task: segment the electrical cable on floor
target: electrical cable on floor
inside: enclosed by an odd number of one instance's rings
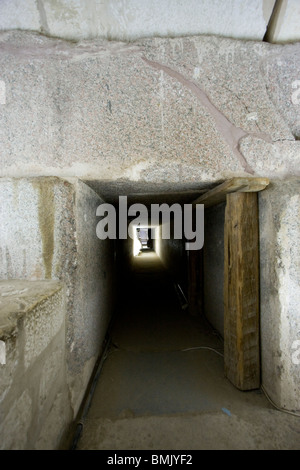
[[[157,353],[164,352],[185,352],[189,351],[202,349],[207,350],[213,351],[214,352],[222,357],[224,357],[224,355],[222,353],[215,349],[207,346],[195,346],[197,347],[193,347],[182,349],[173,350],[159,351],[151,351],[154,352],[159,352]],[[115,343],[111,343],[111,347],[112,345],[115,349],[109,352],[108,351],[108,355],[116,350],[120,350],[130,352],[133,350],[121,348],[117,345]]]
[[[300,417],[300,413],[298,413],[284,409],[275,404],[266,391],[262,385],[261,384],[261,389],[270,403],[279,411],[292,415],[298,417]]]
[[[261,389],[269,402],[271,403],[273,407],[279,411],[296,417],[300,417],[300,413],[298,413],[284,409],[275,404],[266,391],[262,385]],[[213,348],[205,346],[199,346],[195,347],[187,348],[170,352],[186,352],[190,351],[203,349],[204,350],[209,350],[214,352],[223,358],[225,355]],[[111,353],[117,350],[123,350],[119,346],[114,343],[111,343],[111,346],[116,349],[111,349],[107,348],[104,355],[103,354],[102,364]],[[77,442],[83,428],[83,423],[84,419],[78,422],[79,430],[79,435],[76,440]],[[86,406],[86,412],[82,414],[84,418],[89,406]],[[100,367],[98,371],[98,376],[102,367]],[[93,382],[96,383],[96,380]]]
[[[215,349],[210,347],[203,346],[199,346],[197,347],[187,348],[185,349],[179,350],[183,352],[187,351],[203,349],[210,350],[214,352],[222,357],[224,357],[224,355]]]

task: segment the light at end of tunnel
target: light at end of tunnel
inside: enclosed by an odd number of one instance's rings
[[[142,245],[138,237],[136,227],[134,227],[133,230],[133,257],[138,256],[142,247]]]

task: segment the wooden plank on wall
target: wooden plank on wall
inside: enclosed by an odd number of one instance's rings
[[[236,177],[231,179],[230,179],[210,190],[192,202],[194,207],[197,204],[203,204],[207,207],[218,204],[226,200],[226,195],[231,193],[238,192],[257,192],[262,190],[266,188],[269,184],[269,178],[252,177]]]
[[[237,193],[228,194],[225,214],[224,257],[224,357],[225,375],[236,387],[242,390],[257,389],[260,385],[259,322],[259,246],[258,223],[258,202],[257,193]]]

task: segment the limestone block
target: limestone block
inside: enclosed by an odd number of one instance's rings
[[[61,343],[59,347],[51,351],[47,357],[42,369],[40,377],[39,394],[39,406],[41,410],[45,404],[50,393],[52,387],[56,380],[58,380],[61,369],[65,370],[65,365],[64,361],[65,357],[64,351],[61,350]]]
[[[57,2],[45,0],[12,0],[3,0],[0,6],[0,29],[25,29],[43,32],[50,36],[76,40],[103,37],[108,39],[129,40],[149,36],[173,36],[203,34],[212,34],[234,38],[247,39],[262,39],[264,35],[273,6],[275,0],[223,0],[220,5],[219,0],[191,0],[184,2],[177,0],[150,0],[146,1],[134,0],[104,0],[100,2],[96,0],[61,0]]]
[[[3,30],[15,29],[40,31],[40,27],[39,14],[37,6],[37,2],[34,0],[2,0],[0,6],[0,29]]]
[[[65,211],[69,211],[72,204],[71,184],[59,184],[59,180],[54,178],[44,179],[42,182],[34,178],[29,181],[20,179],[1,181],[1,198],[2,202],[0,210],[1,226],[0,240],[1,278],[26,278],[31,280],[55,278],[60,269],[63,262],[68,263],[70,273],[72,265],[72,246],[70,246],[70,254],[68,259],[55,249],[55,243],[57,238],[61,237],[61,244],[74,232],[74,220],[65,218]]]
[[[34,444],[34,450],[50,450],[57,449],[59,446],[64,433],[66,429],[65,415],[66,405],[66,400],[62,393],[58,393],[56,396],[50,411],[46,417],[44,421],[41,429]]]
[[[287,158],[280,145],[284,141],[294,144],[294,137],[288,124],[275,107],[267,91],[267,84],[262,70],[265,60],[279,53],[285,54],[286,48],[265,43],[245,42],[204,36],[167,39],[144,39],[131,44],[110,42],[99,40],[75,44],[20,32],[1,34],[1,53],[0,58],[2,78],[6,85],[6,104],[2,105],[0,123],[3,135],[3,145],[1,175],[8,176],[51,174],[64,177],[76,176],[86,180],[126,180],[184,185],[216,181],[229,176],[255,173],[261,176],[280,176],[292,167],[299,171],[299,153],[296,148]],[[295,63],[289,72],[292,78],[296,68]],[[295,44],[292,49],[295,53],[300,48]]]
[[[8,280],[0,282],[0,337],[5,346],[5,363],[0,365],[0,435],[1,449],[35,449],[37,439],[46,423],[51,421],[60,423],[54,432],[43,438],[44,447],[56,449],[72,418],[66,373],[65,348],[65,290],[60,282],[51,280],[43,281]],[[60,404],[59,420],[56,413],[55,398],[60,395]]]
[[[75,196],[74,218],[76,222],[76,272],[71,280],[74,291],[74,297],[72,310],[69,314],[68,325],[68,360],[70,375],[70,381],[73,385],[71,394],[74,399],[74,414],[77,412],[95,364],[101,350],[105,336],[115,305],[115,285],[116,273],[114,240],[99,240],[96,235],[96,227],[99,220],[95,215],[98,205],[103,202],[90,187],[82,183],[77,183]]]
[[[300,299],[300,180],[291,181],[273,182],[273,186],[260,194],[260,224],[261,276],[261,333],[262,355],[262,382],[266,390],[277,405],[290,410],[300,410],[299,388],[300,384],[300,361],[296,360],[299,355],[300,335],[299,305]]]
[[[58,298],[51,301],[51,308],[48,306],[46,301],[39,305],[38,311],[33,311],[31,315],[26,315],[24,319],[25,340],[24,361],[25,368],[29,367],[33,362],[42,352],[46,347],[52,338],[58,333],[65,321],[65,312],[59,308],[61,300]],[[47,359],[47,364],[49,367],[49,363]]]
[[[55,312],[55,308],[60,307],[59,302],[56,306],[56,301],[61,302],[62,295],[58,294],[62,289],[61,283],[54,281],[44,281],[32,282],[24,280],[0,280],[0,336],[4,341],[9,338],[18,334],[19,330],[19,322],[23,321],[22,331],[30,326],[30,321],[36,323],[37,319],[30,316],[37,304],[43,310],[46,302],[52,296],[53,303],[47,312],[46,315],[50,315],[50,308],[52,308],[57,316],[63,318],[62,312]],[[57,332],[57,329],[54,328],[51,335],[48,335],[48,343]],[[38,317],[40,320],[44,321],[44,318]]]
[[[261,70],[263,71],[265,78],[267,91],[273,103],[289,126],[293,135],[296,139],[300,139],[300,75],[299,71],[300,49],[300,45],[285,46],[279,50],[277,55],[272,54],[262,62]]]
[[[10,389],[13,383],[15,377],[18,372],[18,366],[20,362],[19,351],[16,347],[16,339],[13,335],[9,338],[4,338],[1,340],[5,346],[5,362],[0,364],[0,374],[1,378],[0,383],[0,407],[1,403],[6,396],[6,395],[10,393]]]

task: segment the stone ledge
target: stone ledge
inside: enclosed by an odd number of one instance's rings
[[[63,287],[62,283],[55,281],[39,281],[17,280],[2,280],[0,283],[0,339],[4,340],[17,334],[17,329],[18,321],[40,304],[44,303],[47,299],[62,289]]]
[[[61,438],[68,428],[72,419],[72,412],[67,384],[66,367],[66,332],[65,328],[66,306],[66,296],[64,283],[51,280],[11,280],[0,281],[0,344],[2,348],[0,355],[0,449],[11,450],[34,449],[38,446],[47,449],[55,449],[59,447]]]

